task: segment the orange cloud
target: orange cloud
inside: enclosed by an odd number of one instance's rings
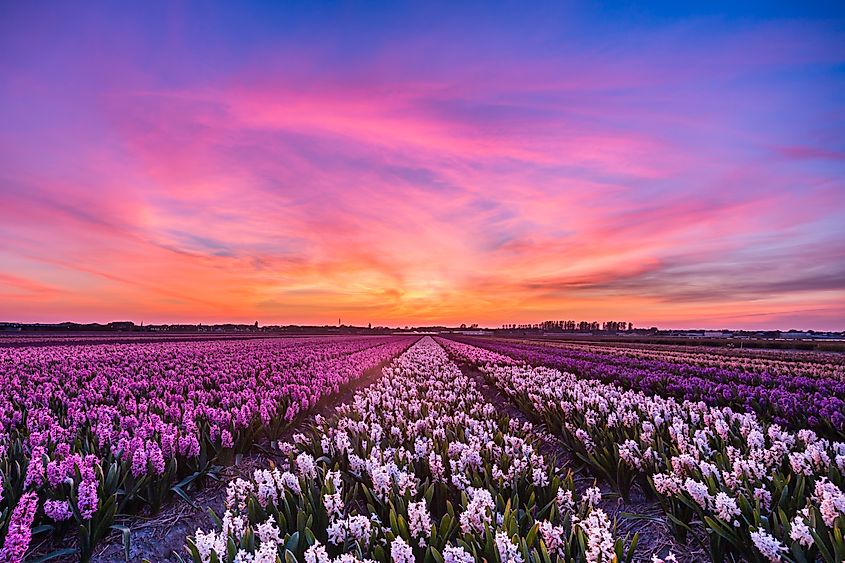
[[[830,75],[774,84],[772,75],[838,62],[830,33],[798,26],[761,25],[759,29],[707,34],[691,45],[674,29],[656,30],[605,44],[582,38],[577,50],[546,38],[536,45],[523,45],[511,37],[485,36],[463,45],[416,34],[348,54],[328,37],[305,48],[275,37],[246,51],[220,52],[211,67],[196,63],[167,30],[168,53],[147,66],[137,52],[152,53],[149,36],[114,37],[114,51],[91,56],[90,46],[43,50],[28,37],[13,33],[3,38],[34,61],[14,68],[0,93],[0,114],[11,124],[0,133],[0,266],[0,314],[11,320],[219,321],[399,323],[526,322],[552,318],[621,318],[640,324],[776,326],[783,321],[835,326],[843,292],[845,177],[841,147],[826,147],[839,133],[828,119],[843,109]],[[449,28],[445,37],[463,37],[464,29]]]

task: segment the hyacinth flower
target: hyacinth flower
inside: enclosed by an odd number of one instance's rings
[[[33,492],[28,492],[21,497],[12,513],[0,553],[0,561],[7,563],[21,563],[24,559],[32,537],[31,529],[38,506],[37,494]]]
[[[473,381],[464,376],[434,340],[426,337],[389,365],[379,381],[359,392],[329,420],[318,419],[289,443],[280,444],[277,462],[270,468],[256,470],[252,479],[237,479],[228,485],[225,512],[211,531],[198,530],[187,542],[187,552],[192,561],[273,561],[280,560],[329,561],[365,560],[384,561],[628,561],[634,550],[616,536],[614,523],[595,505],[596,494],[578,499],[570,473],[562,474],[539,451],[539,439],[531,425],[501,416],[493,405],[485,402]]]
[[[759,419],[755,414],[641,393],[577,377],[557,370],[485,356],[466,343],[438,340],[453,355],[475,363],[488,380],[512,398],[529,416],[540,420],[599,475],[625,495],[625,488],[635,481],[657,497],[666,512],[668,523],[681,541],[695,521],[706,530],[710,555],[716,561],[740,559],[750,561],[842,561],[845,555],[842,538],[845,521],[845,482],[845,444],[821,438],[807,428],[794,433]]]
[[[321,401],[368,371],[392,359],[415,341],[412,337],[330,338],[271,339],[246,341],[148,342],[117,344],[28,346],[0,349],[0,365],[4,365],[0,395],[0,476],[4,484],[0,499],[0,530],[7,528],[12,507],[5,505],[25,492],[34,491],[44,503],[45,510],[37,513],[32,526],[59,536],[74,522],[80,533],[78,557],[87,558],[112,525],[116,515],[156,509],[175,494],[187,499],[191,488],[197,486],[223,462],[230,462],[259,440],[272,440]]]
[[[705,362],[698,362],[695,357],[643,352],[632,352],[628,349],[578,345],[557,345],[501,340],[461,338],[460,341],[533,365],[550,367],[587,379],[593,379],[649,394],[675,397],[681,400],[702,401],[712,406],[728,406],[734,409],[757,413],[763,419],[791,429],[809,428],[831,439],[845,440],[845,368],[840,357],[823,362],[810,361],[774,364],[766,364],[768,369],[754,369],[724,353],[709,356]],[[805,407],[809,404],[814,405],[811,412]]]

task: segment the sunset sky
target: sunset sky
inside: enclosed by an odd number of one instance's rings
[[[73,321],[324,323],[388,324],[537,322],[547,319],[627,320],[638,326],[845,329],[845,10],[842,3],[662,3],[639,9],[632,3],[557,3],[552,8],[513,3],[336,4],[139,2],[109,3],[2,2],[0,17],[0,321]]]

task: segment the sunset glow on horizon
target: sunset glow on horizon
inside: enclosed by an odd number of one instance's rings
[[[626,320],[637,326],[845,330],[845,15],[835,3],[800,10],[769,3],[738,11],[727,4],[682,17],[669,6],[639,10],[573,4],[548,7],[424,4],[416,8],[258,4],[216,7],[186,3],[137,4],[80,10],[80,6],[23,2],[0,7],[0,322],[232,322],[401,325],[477,323],[488,326],[553,319]]]

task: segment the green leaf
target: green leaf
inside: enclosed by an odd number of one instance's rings
[[[687,530],[688,531],[693,532],[693,531],[689,524],[681,520],[671,513],[666,513],[667,518],[677,525]]]
[[[708,516],[704,516],[704,521],[708,527],[720,536],[727,540],[729,544],[736,544],[736,536],[729,531],[728,531],[726,527],[720,524],[719,522]]]
[[[629,512],[620,512],[619,515],[621,517],[630,520],[643,520],[657,522],[662,522],[663,518],[660,516],[633,513]]]
[[[36,526],[32,528],[31,533],[32,535],[36,535],[41,533],[50,532],[56,529],[54,525],[48,524],[41,524],[43,525]]]
[[[129,527],[121,525],[111,525],[110,528],[117,531],[120,531],[122,535],[122,541],[124,550],[125,560],[128,562],[130,558],[131,536],[131,532]]]
[[[230,536],[227,543],[227,557],[229,561],[234,560],[237,554],[238,550],[233,538]]]
[[[191,499],[187,494],[180,486],[177,485],[170,488],[171,491],[175,493],[191,506],[196,509],[200,509],[200,506]]]
[[[631,542],[625,558],[625,563],[631,563],[633,560],[637,545],[638,545],[640,535],[638,531],[637,533],[635,533]]]
[[[196,546],[195,542],[190,538],[186,538],[185,545],[193,561],[197,563],[201,561],[198,548]],[[175,551],[172,553],[176,553]],[[181,556],[180,559],[181,562]]]
[[[317,541],[314,534],[313,533],[310,528],[306,528],[305,532],[304,533],[306,544],[306,549],[311,546],[315,544]]]
[[[195,472],[192,474],[187,476],[177,483],[174,487],[184,487],[192,482],[200,476],[200,472]]]
[[[296,551],[297,546],[299,542],[299,532],[294,532],[288,539],[285,543],[285,549],[292,552]]]
[[[525,539],[525,543],[529,546],[533,546],[537,536],[539,528],[539,523],[535,522],[527,534]]]
[[[400,533],[405,540],[409,542],[411,541],[411,537],[410,532],[405,519],[403,515],[399,514],[397,519],[398,523],[398,528]]]
[[[209,507],[207,511],[215,527],[218,528],[222,527],[222,520],[217,515],[212,508]]]

